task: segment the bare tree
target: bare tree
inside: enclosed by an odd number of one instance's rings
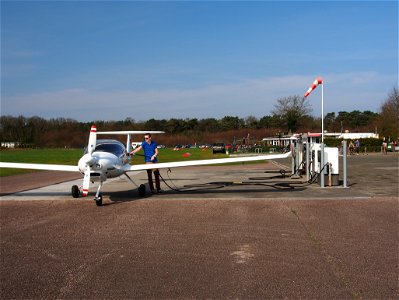
[[[273,116],[278,117],[284,122],[284,125],[287,129],[289,131],[295,132],[301,124],[301,118],[308,117],[312,111],[311,107],[307,99],[298,95],[293,95],[295,96],[290,96],[278,99],[272,112]]]
[[[394,87],[388,95],[385,101],[380,108],[380,130],[381,134],[385,137],[390,137],[394,139],[399,137],[399,92],[398,88]]]

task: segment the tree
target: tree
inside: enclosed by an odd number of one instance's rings
[[[208,118],[206,119],[202,119],[198,121],[198,125],[200,130],[203,132],[217,132],[219,129],[219,124],[217,119],[213,118]]]
[[[173,134],[175,134],[181,132],[181,128],[185,127],[184,126],[184,122],[182,119],[178,119],[172,118],[173,119],[169,119],[166,124],[166,132]]]
[[[259,121],[259,127],[262,128],[278,128],[283,127],[282,121],[280,117],[276,115],[272,115],[274,116],[263,116]]]
[[[167,121],[163,119],[164,120],[157,120],[153,118],[148,120],[145,123],[145,130],[159,130],[163,131],[167,129],[166,128]]]
[[[324,123],[325,129],[331,132],[332,132],[336,131],[334,127],[335,127],[335,120],[336,120],[335,116],[335,112],[329,112],[331,113],[327,113],[324,118]]]
[[[387,97],[385,101],[380,108],[380,116],[379,125],[381,134],[385,137],[398,138],[399,136],[399,92],[398,88],[394,87]]]
[[[198,119],[194,118],[192,119],[187,119],[185,120],[185,124],[184,131],[198,131],[199,127]]]
[[[231,116],[224,116],[220,121],[220,126],[222,130],[230,130],[243,128],[245,124],[244,120],[236,116],[235,117]]]
[[[251,116],[246,117],[244,123],[245,121],[245,127],[247,128],[251,128],[255,129],[259,128],[258,125],[259,122],[257,118],[251,115]]]
[[[308,117],[312,110],[310,105],[306,98],[302,97],[298,95],[291,96],[277,99],[277,104],[275,104],[275,108],[272,112],[273,116],[279,117],[284,121],[284,125],[288,131],[296,132],[301,123],[301,118]]]

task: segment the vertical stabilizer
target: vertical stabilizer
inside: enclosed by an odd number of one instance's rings
[[[127,134],[126,150],[128,154],[129,153],[132,151],[131,138],[130,134]]]

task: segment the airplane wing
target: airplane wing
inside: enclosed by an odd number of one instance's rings
[[[66,165],[43,164],[20,163],[16,163],[0,162],[0,168],[11,168],[30,169],[43,170],[64,171],[79,172],[79,170],[78,166]]]
[[[194,166],[209,165],[232,163],[239,162],[243,162],[260,161],[277,159],[286,158],[290,156],[291,152],[283,154],[263,155],[243,157],[226,158],[216,159],[198,160],[186,161],[174,162],[151,164],[127,165],[129,164],[124,165],[122,168],[124,172],[145,170],[157,168],[158,169],[163,169]],[[68,165],[42,164],[22,163],[18,163],[0,162],[0,168],[13,168],[28,169],[45,170],[62,171],[79,172],[78,166]]]
[[[209,165],[231,163],[240,162],[244,162],[259,161],[286,158],[290,156],[292,152],[288,152],[284,154],[263,155],[243,157],[226,158],[216,159],[198,160],[186,161],[174,162],[151,164],[130,165],[126,165],[122,168],[124,168],[125,172],[132,171],[137,171],[151,169],[164,169],[182,167],[194,166]]]
[[[98,134],[115,135],[138,134],[146,134],[148,133],[153,134],[159,134],[166,133],[163,131],[100,131],[96,133]]]

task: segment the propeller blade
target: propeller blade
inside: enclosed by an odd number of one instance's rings
[[[91,167],[87,166],[84,176],[83,183],[83,189],[82,196],[85,197],[88,195],[90,182],[90,168]]]
[[[88,195],[90,182],[90,165],[95,162],[95,158],[91,156],[96,146],[96,142],[97,130],[96,125],[93,124],[91,128],[89,137],[88,146],[88,152],[90,156],[90,158],[86,163],[86,169],[84,174],[83,185],[83,189],[82,196],[85,197]]]
[[[97,131],[96,125],[92,125],[90,132],[88,146],[88,152],[91,156],[94,150],[96,145],[96,141]]]

